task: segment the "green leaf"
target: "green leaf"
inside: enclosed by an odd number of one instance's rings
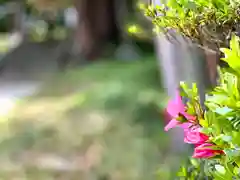
[[[223,141],[230,143],[232,141],[232,137],[227,135],[224,135],[221,137]]]
[[[199,163],[196,159],[192,158],[190,160],[192,165],[196,167],[197,168],[201,165]]]
[[[239,43],[239,37],[233,34],[230,42],[230,49],[231,47],[232,51],[237,52],[237,55],[240,55],[240,54],[239,51],[240,53],[240,49],[239,46],[240,48]]]
[[[219,108],[215,109],[215,112],[221,115],[224,115],[229,114],[227,113],[234,111],[230,108],[225,106],[226,107],[217,107]]]
[[[240,173],[240,168],[238,167],[234,167],[234,171],[232,172],[236,175],[239,175]]]
[[[222,165],[216,164],[215,167],[216,171],[221,174],[223,175],[226,174],[226,170],[225,169]]]
[[[212,124],[212,122],[213,122],[215,117],[215,113],[210,111],[206,111],[204,114],[204,116],[205,122],[206,120],[208,125]],[[204,125],[203,127],[205,127]]]
[[[203,127],[207,127],[205,128],[209,127],[209,124],[207,120],[203,119],[199,119],[199,124]]]
[[[236,149],[225,149],[224,151],[225,153],[229,158],[238,157],[240,156],[240,151]]]
[[[238,71],[240,70],[240,52],[239,37],[238,37],[234,35],[233,35],[231,40],[230,43],[230,49],[224,48],[220,48],[220,50],[224,53],[225,57],[221,59],[224,61],[228,63],[230,67]]]

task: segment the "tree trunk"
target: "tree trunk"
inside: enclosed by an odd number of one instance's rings
[[[24,19],[24,2],[20,0],[17,1],[9,2],[6,7],[8,12],[8,16],[10,21],[9,22],[9,31],[16,32],[18,32],[22,34],[24,33],[24,23],[23,25]]]
[[[75,0],[75,6],[78,12],[78,25],[76,33],[76,38],[79,43],[79,48],[81,48],[80,52],[85,58],[89,60],[93,60],[97,58],[101,55],[103,49],[107,42],[114,40],[118,35],[118,30],[117,26],[115,22],[115,15],[114,0],[88,1],[90,0]]]
[[[25,32],[24,25],[24,6],[23,1],[19,0],[20,1],[14,1],[9,3],[7,6],[9,14],[8,14],[10,26],[9,27],[9,31],[11,32],[10,41],[10,48],[14,48],[18,46],[24,39]]]

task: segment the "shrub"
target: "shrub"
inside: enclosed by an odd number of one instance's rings
[[[170,0],[161,6],[147,6],[141,5],[141,7],[144,11],[146,16],[152,20],[153,24],[157,26],[158,31],[164,32],[168,37],[172,38],[171,33],[170,35],[168,29],[173,29],[185,37],[190,38],[194,42],[200,45],[214,44],[218,47],[228,47],[232,32],[238,33],[239,29],[240,15],[239,17],[240,9],[240,2],[237,0],[194,0]]]
[[[207,94],[206,107],[201,107],[198,94],[198,89],[194,83],[190,88],[184,83],[180,83],[181,90],[177,91],[175,99],[169,101],[167,109],[169,113],[173,118],[165,128],[166,131],[177,126],[183,128],[185,137],[183,142],[194,145],[194,149],[193,158],[198,159],[204,159],[204,167],[200,168],[205,174],[210,176],[215,179],[240,179],[240,109],[239,111],[240,103],[240,44],[239,46],[240,39],[234,35],[230,43],[230,49],[220,49],[226,55],[222,60],[228,63],[229,67],[220,69],[220,84],[212,91]],[[187,97],[188,101],[186,105],[182,103],[182,97]],[[183,167],[181,175],[183,175],[184,169]],[[189,175],[189,173],[185,173],[185,175]]]

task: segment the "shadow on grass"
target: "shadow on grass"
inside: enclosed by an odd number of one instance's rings
[[[163,122],[161,112],[161,108],[164,104],[166,97],[161,88],[159,75],[155,59],[151,57],[138,62],[125,63],[121,62],[103,62],[59,75],[49,81],[40,93],[21,102],[6,123],[2,123],[1,130],[0,156],[2,164],[0,162],[0,177],[7,179],[14,179],[14,175],[28,179],[77,179],[92,180],[107,177],[115,180],[145,180],[156,179],[156,172],[160,164],[164,162],[168,146],[166,136],[163,132]]]

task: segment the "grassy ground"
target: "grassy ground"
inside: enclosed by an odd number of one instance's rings
[[[1,32],[0,37],[0,54],[5,54],[7,51],[8,53],[8,51],[10,47],[9,34],[2,34]]]
[[[165,103],[166,97],[161,88],[159,75],[155,59],[150,57],[137,62],[102,62],[98,63],[57,75],[48,81],[43,89],[36,95],[22,101],[7,119],[2,119],[0,129],[0,179],[53,180],[96,180],[155,180],[158,168],[165,163],[168,147],[167,138],[163,131],[163,123],[161,109]],[[160,179],[167,180],[167,174],[162,173]]]

